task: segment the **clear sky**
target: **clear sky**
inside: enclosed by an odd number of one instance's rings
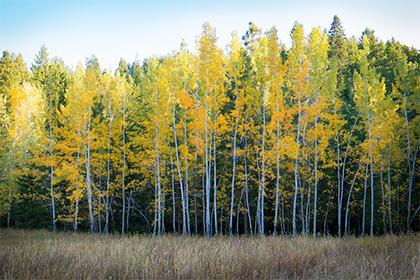
[[[191,0],[166,1],[162,0],[139,1],[77,0],[72,1],[58,0],[53,1],[39,0],[0,0],[0,49],[23,54],[27,62],[31,62],[42,44],[46,45],[51,55],[63,58],[66,64],[73,66],[94,54],[98,57],[102,67],[115,69],[121,56],[130,62],[136,59],[141,59],[153,55],[165,55],[178,48],[182,39],[185,39],[189,48],[194,50],[196,38],[200,34],[202,24],[208,20],[216,29],[220,46],[224,48],[228,42],[232,31],[236,31],[241,35],[245,32],[249,21],[253,21],[264,30],[274,25],[278,28],[280,40],[288,45],[290,43],[289,34],[294,21],[302,22],[307,33],[314,26],[329,28],[333,15],[337,14],[341,19],[347,35],[359,37],[366,26],[372,28],[381,39],[386,40],[393,37],[405,44],[420,49],[420,0],[385,0],[323,1],[295,0],[259,1],[239,0],[231,1],[215,0],[211,1]]]

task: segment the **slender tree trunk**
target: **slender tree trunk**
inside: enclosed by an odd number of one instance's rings
[[[261,169],[259,163],[258,155],[258,151],[257,150],[256,157],[256,162],[258,177],[258,188],[257,205],[255,221],[256,221],[254,229],[255,234],[260,234],[261,225],[261,212],[260,214],[261,208]]]
[[[264,236],[265,232],[264,225],[265,224],[264,209],[265,188],[265,149],[266,119],[266,106],[263,100],[263,124],[262,145],[262,164],[261,185],[261,201],[260,208],[261,206],[260,215],[260,236]]]
[[[157,231],[158,217],[158,197],[157,192],[158,194],[157,187],[157,174],[155,174],[155,187],[154,196],[156,205],[154,205],[155,210],[154,213],[154,217],[153,232],[153,236],[156,236]],[[156,171],[155,173],[157,173]]]
[[[107,174],[106,189],[105,216],[105,226],[104,230],[107,235],[109,232],[109,199],[110,179],[110,151],[112,132],[112,123],[113,119],[111,101],[109,104],[109,125],[108,132],[107,153]]]
[[[232,232],[233,214],[234,206],[235,186],[236,164],[236,147],[237,135],[238,121],[238,117],[237,115],[235,122],[234,134],[233,139],[233,145],[232,166],[232,172],[231,191],[231,202],[229,218],[229,235],[232,236]]]
[[[53,184],[54,180],[54,168],[52,164],[53,160],[53,141],[52,126],[51,113],[50,111],[49,127],[49,144],[50,162],[51,160],[50,167],[50,186],[51,206],[52,222],[52,226],[54,233],[56,230],[56,217],[55,200]],[[50,110],[51,110],[51,105],[50,106]],[[51,103],[51,99],[50,102]]]
[[[373,149],[372,145],[371,128],[371,117],[369,113],[369,126],[368,130],[369,144],[369,150],[370,170],[370,174],[371,194],[371,216],[370,235],[373,236],[374,232],[374,181],[373,162]]]
[[[100,193],[99,192],[99,197],[97,200],[97,212],[98,230],[99,233],[102,233],[102,217],[101,212],[102,204],[101,199],[102,201],[102,195],[100,191],[102,190],[102,165],[100,165],[99,168],[99,183],[98,190]]]
[[[159,139],[160,135],[159,126],[158,120],[156,120],[155,127],[155,140],[154,138],[155,162],[156,183],[155,190],[155,198],[157,203],[156,208],[155,215],[154,234],[160,235],[161,233],[161,186],[160,163],[160,150],[158,145],[159,143]],[[157,107],[159,102],[158,99],[158,94],[156,94],[155,106]],[[156,111],[157,113],[157,109],[156,107]]]
[[[160,167],[160,156],[158,151],[156,154],[156,177],[157,182],[156,180],[157,187],[156,185],[157,206],[156,216],[157,222],[157,235],[161,235],[161,189]]]
[[[304,195],[305,183],[303,179],[301,177],[300,182],[301,182],[300,185],[300,209],[301,227],[301,233],[302,235],[306,234],[306,232],[305,225],[306,225],[305,221],[304,210],[305,206],[304,199]],[[303,154],[302,159],[304,156]]]
[[[96,232],[95,225],[92,198],[92,193],[91,172],[91,168],[90,161],[91,157],[90,152],[91,154],[90,147],[90,140],[91,118],[91,110],[89,107],[88,112],[87,138],[87,142],[85,145],[85,155],[86,179],[85,177],[87,188],[87,194],[89,213],[90,227],[90,231],[92,232]]]
[[[75,208],[73,224],[73,230],[76,234],[77,231],[78,225],[78,217],[79,203],[79,199],[80,198],[76,197],[75,204]],[[77,165],[79,161],[80,157],[80,151],[81,147],[79,145],[79,148],[77,152],[77,155],[76,168],[78,167]],[[76,190],[78,193],[79,188],[78,184],[77,186],[76,184]],[[78,136],[80,136],[80,132],[78,128],[78,133],[77,131]]]
[[[217,236],[218,232],[218,228],[217,207],[217,169],[216,150],[216,129],[214,129],[213,138],[213,165],[214,163],[213,172],[213,198],[214,218],[214,225],[215,233]]]
[[[164,192],[162,192],[162,200],[161,219],[161,234],[164,235],[165,233],[165,221],[166,203],[166,193]],[[127,225],[127,231],[128,229],[128,223]],[[165,167],[165,163],[164,161],[164,165]]]
[[[172,195],[172,219],[173,233],[176,234],[176,209],[175,190],[175,184],[174,165],[172,155],[170,155],[171,167],[171,177]]]
[[[245,185],[245,194],[246,204],[248,219],[249,228],[251,236],[253,236],[252,218],[251,215],[249,201],[249,197],[248,178],[247,159],[247,139],[245,134],[245,142],[244,161],[244,167]]]
[[[184,142],[187,149],[187,153],[185,157],[185,195],[184,193],[185,199],[186,216],[187,228],[187,232],[189,236],[191,232],[190,222],[190,218],[189,201],[189,174],[188,155],[188,147],[187,130],[186,115],[184,118]]]
[[[295,238],[297,234],[296,220],[297,208],[298,187],[299,183],[298,181],[299,179],[299,153],[298,148],[296,152],[295,167],[294,173],[295,183],[294,195],[293,204],[293,237]],[[297,131],[296,142],[299,147],[300,144],[300,139],[301,119],[300,121],[301,115],[301,101],[299,97],[298,102],[298,116]]]
[[[52,95],[50,92],[49,97],[49,116],[48,120],[49,128],[49,144],[50,166],[50,190],[51,206],[51,210],[52,228],[55,233],[56,230],[56,214],[55,203],[54,188],[53,183],[54,185],[54,176],[53,155],[53,143],[52,122]]]
[[[275,203],[275,213],[274,222],[273,235],[276,236],[278,235],[278,222],[279,202],[279,198],[280,170],[280,125],[279,118],[277,118],[276,123],[276,182]],[[279,111],[278,104],[276,104],[276,108],[277,114]]]
[[[76,199],[75,204],[75,209],[73,225],[73,230],[76,234],[78,227],[78,219],[79,203],[79,199]],[[75,189],[78,190],[78,187]]]
[[[207,237],[207,226],[206,219],[207,215],[206,210],[206,181],[207,171],[205,170],[206,171],[202,173],[202,188],[201,192],[202,196],[202,219],[203,235],[206,235]]]
[[[317,212],[318,192],[318,137],[316,137],[315,142],[315,152],[314,173],[315,178],[314,193],[314,208],[313,227],[313,237],[316,238],[317,236]],[[315,130],[317,130],[318,116],[316,116],[315,119]],[[340,226],[340,222],[339,225],[339,236],[341,231]]]
[[[195,156],[194,177],[194,227],[195,233],[197,236],[198,232],[198,225],[197,200],[197,182],[198,178],[197,161],[197,152],[195,152]]]
[[[384,183],[383,176],[382,159],[382,155],[381,157],[381,166],[380,175],[381,189],[382,207],[383,229],[383,233],[385,234],[387,233],[386,222],[386,209],[385,200]]]
[[[179,153],[178,143],[176,129],[176,119],[175,121],[176,115],[176,104],[174,104],[173,111],[173,129],[175,146],[176,162],[178,174],[179,178],[181,195],[182,207],[182,217],[183,215],[182,222],[182,231],[183,235],[186,235],[187,233],[186,215],[184,191],[183,181],[181,171],[181,167]]]
[[[363,201],[363,205],[362,222],[363,220],[362,228],[362,232],[363,236],[366,232],[365,230],[366,220],[366,201],[367,185],[368,173],[369,169],[369,165],[370,164],[366,163],[366,168],[364,182],[364,190]]]
[[[337,168],[337,206],[338,211],[337,215],[338,223],[338,229],[339,237],[341,237],[341,224],[342,216],[341,212],[342,208],[342,190],[341,169],[341,165],[340,167],[341,161],[341,145],[339,132],[336,133],[337,154],[336,162]],[[334,95],[334,114],[337,114],[336,100]]]
[[[208,128],[208,96],[206,93],[205,110],[205,121],[204,119],[205,125],[205,166],[206,176],[205,191],[206,195],[205,222],[206,231],[205,232],[207,237],[210,238],[211,234],[210,205],[210,176],[209,155],[209,149]]]
[[[339,237],[341,237],[341,229],[342,213],[341,215],[342,207],[342,191],[341,176],[340,172],[341,168],[340,166],[341,160],[341,146],[339,134],[337,133],[336,137],[337,145],[337,183],[338,181],[337,187],[338,191],[337,196],[338,202],[337,200],[338,206],[338,212],[337,216],[338,220],[338,229]]]
[[[310,232],[310,221],[311,217],[310,213],[311,209],[311,198],[312,188],[310,183],[308,183],[308,189],[306,206],[305,217],[305,236],[308,237]]]

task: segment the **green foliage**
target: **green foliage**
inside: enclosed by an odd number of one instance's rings
[[[209,23],[205,23],[195,51],[191,52],[183,41],[179,50],[167,56],[146,58],[143,62],[128,63],[122,58],[113,74],[103,69],[94,55],[71,71],[60,58],[50,58],[46,47],[42,46],[29,70],[20,56],[4,51],[0,60],[0,224],[19,227],[48,227],[51,223],[54,203],[57,227],[117,233],[123,226],[128,232],[166,232],[227,233],[230,219],[235,233],[254,233],[257,219],[259,230],[270,234],[275,227],[283,234],[292,233],[292,212],[296,206],[297,229],[304,234],[311,233],[316,202],[318,232],[337,234],[339,230],[336,222],[340,215],[349,218],[348,232],[363,234],[362,229],[369,222],[371,201],[375,206],[374,233],[399,232],[420,227],[417,210],[419,205],[418,160],[420,121],[419,116],[420,56],[417,50],[408,47],[393,39],[384,43],[369,28],[364,31],[360,40],[346,37],[341,21],[335,15],[328,33],[317,27],[306,35],[303,25],[296,22],[291,31],[292,46],[288,49],[282,44],[274,27],[265,32],[251,22],[242,38],[234,32],[226,53],[218,46],[216,31]],[[365,180],[373,183],[374,196],[365,196]],[[340,212],[348,200],[348,213]],[[180,230],[188,223],[188,231]]]

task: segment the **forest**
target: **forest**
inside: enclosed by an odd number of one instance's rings
[[[266,31],[251,22],[245,34],[233,33],[228,47],[219,46],[215,28],[205,22],[194,47],[190,50],[183,41],[178,49],[167,55],[131,62],[122,59],[115,71],[102,68],[94,55],[73,69],[59,58],[51,56],[43,45],[29,67],[21,55],[5,49],[0,59],[0,227],[82,232],[102,234],[201,235],[210,238],[217,235],[281,236],[302,237],[398,234],[420,230],[419,138],[420,130],[420,52],[393,39],[383,41],[368,27],[358,38],[347,36],[339,18],[335,15],[329,29],[315,28],[308,31],[299,23],[295,22],[290,33],[291,44],[288,48],[274,27]]]

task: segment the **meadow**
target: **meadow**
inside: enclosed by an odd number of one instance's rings
[[[54,233],[46,231],[14,230],[2,229],[0,233],[0,279],[7,279],[420,279],[420,238],[417,234],[396,236],[365,237],[361,238],[349,237],[340,239],[329,237],[315,239],[301,237],[295,238],[267,237],[263,238],[249,237],[215,237],[209,239],[195,236],[187,237],[168,235],[161,237],[154,237],[143,235],[132,235],[128,236],[110,235],[106,236],[81,233]]]

